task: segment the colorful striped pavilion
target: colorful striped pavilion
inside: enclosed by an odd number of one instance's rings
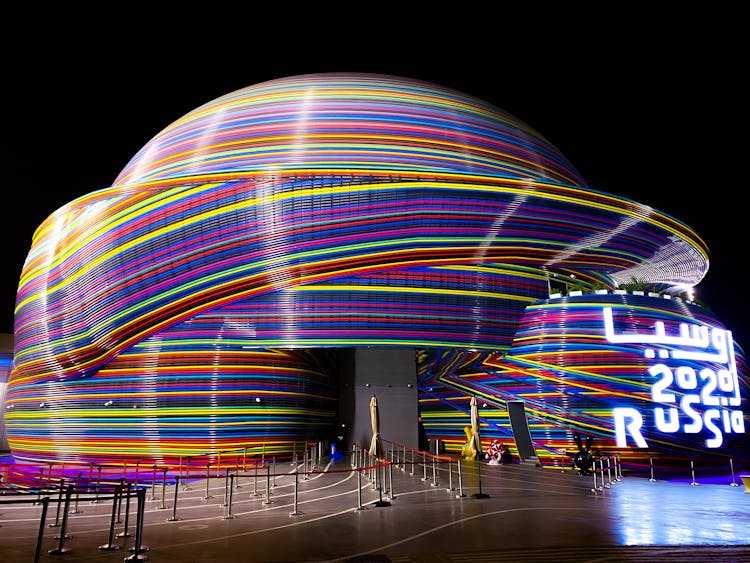
[[[748,372],[744,353],[710,309],[692,302],[690,292],[708,272],[708,250],[703,240],[684,223],[644,204],[589,188],[571,163],[537,131],[489,103],[446,87],[402,77],[347,73],[304,75],[272,80],[232,92],[195,109],[160,132],[130,160],[112,186],[82,196],[57,210],[37,229],[20,278],[15,315],[14,363],[7,390],[4,419],[12,454],[18,459],[91,462],[149,459],[159,462],[226,449],[286,444],[329,436],[340,415],[336,351],[351,348],[411,349],[416,367],[415,400],[428,437],[460,452],[472,397],[479,397],[482,441],[505,441],[522,459],[532,454],[544,465],[558,465],[580,435],[593,436],[596,446],[635,460],[654,455],[681,460],[701,455],[748,460]]]

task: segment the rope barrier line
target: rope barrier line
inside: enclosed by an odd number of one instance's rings
[[[138,476],[134,483],[119,475],[119,483],[114,483],[114,475],[104,466],[88,465],[89,478],[81,471],[77,471],[75,478],[54,480],[60,475],[65,475],[63,466],[57,473],[50,463],[41,467],[29,466],[29,474],[36,477],[37,488],[17,489],[1,487],[0,503],[18,502],[42,506],[41,525],[38,542],[42,541],[44,528],[60,528],[57,547],[49,550],[50,555],[69,553],[72,549],[64,543],[72,537],[67,534],[69,515],[78,514],[78,502],[113,502],[107,540],[97,548],[104,551],[121,549],[115,538],[135,537],[135,543],[131,551],[137,556],[147,549],[142,543],[148,471],[138,473],[137,464],[133,466]],[[351,455],[351,467],[346,467],[318,466],[315,449],[299,451],[305,459],[288,474],[294,482],[283,486],[293,486],[293,510],[289,516],[299,515],[300,494],[305,492],[302,483],[319,476],[356,473],[357,483],[355,510],[364,510],[366,504],[373,506],[390,506],[389,500],[396,500],[393,466],[406,475],[408,464],[413,477],[415,464],[423,466],[422,481],[431,481],[430,487],[438,486],[441,471],[447,472],[448,480],[447,492],[453,491],[453,465],[456,464],[457,488],[456,499],[467,498],[464,489],[464,467],[461,460],[447,455],[432,454],[394,444],[379,457],[371,455],[367,448],[353,444]],[[246,486],[248,495],[240,501],[259,496],[263,504],[271,504],[271,470],[275,474],[276,462],[259,464],[257,459],[228,459],[225,455],[221,467],[225,474],[225,490],[222,519],[236,518],[233,512],[235,489],[239,490],[237,471],[253,472],[254,481],[252,493]],[[194,460],[183,459],[170,476],[170,467],[152,465],[151,501],[161,500],[161,505],[153,509],[165,509],[166,487],[170,481],[175,485],[170,522],[181,520],[177,515],[179,490],[191,490],[182,483],[192,475],[189,466],[193,466],[193,480],[199,480],[197,466]],[[614,453],[594,459],[592,492],[601,493],[623,479],[622,457]],[[363,501],[363,476],[369,480],[373,491],[377,491],[376,499],[367,503]],[[202,500],[211,499],[210,488],[214,467],[209,463],[205,464],[206,493]],[[469,496],[482,499],[482,462],[476,464],[474,476],[478,479],[479,493]],[[265,500],[259,493],[257,482],[259,471],[266,474]],[[137,499],[135,528],[130,531],[131,495]],[[120,533],[115,534],[115,526],[119,523],[123,500],[125,505],[124,525]],[[50,501],[57,503],[54,522],[47,524]],[[690,459],[691,485],[697,485],[695,461]],[[162,473],[160,480],[162,491],[160,499],[155,495],[159,468]],[[654,457],[648,457],[651,481],[654,481]],[[733,486],[738,486],[734,477],[734,461],[729,459]],[[9,498],[8,493],[25,497],[17,500]],[[432,466],[431,478],[427,476],[427,464]],[[68,471],[76,469],[74,464],[68,464]],[[122,471],[127,473],[127,464],[122,464]],[[124,560],[144,559],[132,556]],[[41,544],[37,543],[37,553]]]
[[[130,480],[132,475],[122,476],[123,472],[135,472],[137,485],[143,484],[152,491],[149,500],[158,500],[159,470],[161,468],[162,508],[165,500],[164,487],[176,471],[185,490],[190,490],[187,481],[199,480],[203,475],[196,475],[196,456],[184,457],[174,466],[152,464],[150,479],[141,472],[142,461],[111,465],[67,462],[63,464],[44,463],[40,466],[29,464],[1,464],[3,479],[0,495],[11,489],[33,489],[37,494],[38,504],[44,491],[59,490],[54,484],[56,479],[61,478],[75,481],[76,502],[73,514],[79,513],[80,495],[84,489],[97,493],[104,486],[126,477]],[[422,466],[421,476],[424,481],[431,481],[431,486],[438,486],[441,471],[447,471],[448,491],[453,490],[453,466],[456,462],[455,458],[420,451],[402,444],[384,441],[393,445],[383,461],[394,464],[405,473],[408,465],[412,476],[416,466]],[[623,479],[623,464],[620,454],[599,457],[596,469],[596,483],[593,488],[600,491]],[[218,464],[207,463],[208,470],[216,468],[217,474],[228,467],[235,469],[235,488],[240,488],[239,471],[248,471],[247,448],[243,448],[233,460],[225,451],[218,452],[212,457],[223,460]],[[362,468],[371,482],[377,481],[376,473],[379,462],[366,462],[367,450],[356,446],[351,454],[358,459],[352,464]],[[304,453],[304,471],[300,470],[303,480],[307,480],[317,469],[316,448],[301,449],[296,445],[297,454]],[[728,459],[728,474],[732,474],[730,486],[738,487],[733,459]],[[656,481],[654,457],[649,455],[647,467],[652,481]],[[691,460],[691,482],[698,486],[696,461]],[[390,490],[390,475],[382,479],[384,488]],[[252,469],[257,472],[257,460],[251,460]],[[433,469],[431,477],[427,471],[427,464],[431,464]],[[87,469],[87,473],[78,470],[83,464]],[[605,464],[606,476],[600,465],[603,460]],[[259,453],[263,457],[267,454],[264,447]],[[256,474],[254,492],[258,495]],[[99,500],[95,497],[90,502],[95,505]],[[56,519],[59,526],[59,513]]]

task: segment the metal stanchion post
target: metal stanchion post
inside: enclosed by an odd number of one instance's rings
[[[276,479],[275,481],[276,473],[276,465],[275,456],[273,456],[272,461],[272,469],[273,467],[272,475],[272,484],[275,488],[276,484]]]
[[[613,483],[611,469],[611,460],[610,456],[607,456],[607,471],[608,485],[612,485]]]
[[[38,504],[41,502],[43,486],[42,488],[42,479],[44,470],[41,466],[39,469],[39,476],[37,480],[38,484],[37,487],[37,501],[33,504]]]
[[[179,486],[180,477],[178,474],[175,478],[174,496],[173,503],[173,507],[172,516],[166,520],[169,521],[177,521],[182,519],[177,517],[176,513],[177,509],[177,501]]]
[[[95,497],[91,502],[91,504],[95,504],[98,503],[99,492],[101,479],[101,474],[102,468],[100,464],[98,467],[97,465],[97,473],[96,490]]]
[[[149,500],[153,501],[156,500],[155,492],[156,488],[156,477],[157,467],[155,463],[153,466],[153,472],[151,486],[151,495],[149,499]]]
[[[162,484],[161,497],[161,505],[157,508],[160,509],[165,509],[167,508],[165,504],[166,490],[166,479],[167,467],[163,468]]]
[[[453,491],[454,489],[452,482],[452,460],[449,458],[447,462],[448,464],[449,481],[449,485],[446,491]]]
[[[78,508],[79,501],[79,497],[81,485],[81,479],[83,473],[79,472],[77,477],[76,492],[74,508],[70,512],[70,514],[77,514],[81,512]]]
[[[303,480],[307,480],[307,476],[308,456],[308,451],[306,447],[304,449],[304,455],[303,459],[304,465],[304,469]]]
[[[422,481],[426,481],[428,480],[427,473],[426,459],[426,455],[423,451],[422,456],[423,476],[421,480]]]
[[[48,509],[49,497],[46,496],[39,500],[42,505],[42,513],[41,513],[36,545],[34,563],[38,563],[40,557],[41,545],[43,540],[45,525],[46,517]]]
[[[207,500],[214,497],[210,494],[209,488],[210,476],[210,462],[206,467],[206,486],[205,495],[202,499]]]
[[[602,489],[597,487],[597,477],[596,464],[594,461],[593,466],[593,472],[592,470],[593,478],[593,487],[590,491],[595,492]]]
[[[478,493],[473,494],[471,498],[489,498],[490,494],[483,493],[482,489],[481,468],[482,463],[479,458],[477,458],[478,482],[479,489]]]
[[[129,518],[130,507],[131,487],[131,483],[128,482],[125,489],[126,503],[125,514],[124,527],[122,532],[116,534],[116,537],[129,537],[132,535],[128,532]]]
[[[230,477],[229,490],[229,496],[227,506],[227,512],[224,517],[224,519],[232,519],[236,517],[232,513],[233,486],[233,482],[235,477],[234,473],[228,477]]]
[[[266,499],[263,504],[269,504],[271,503],[270,496],[271,495],[270,490],[270,465],[266,465]]]
[[[145,509],[145,489],[137,489],[136,493],[137,505],[135,535],[135,541],[134,545],[130,550],[133,554],[123,560],[128,561],[138,561],[145,560],[148,558],[140,553],[147,551],[150,549],[142,545],[143,524]]]
[[[137,488],[136,491],[136,519],[134,543],[133,547],[129,550],[134,553],[124,561],[135,560],[146,559],[140,555],[144,548],[142,545],[142,541],[143,525],[145,504],[146,500],[145,495],[145,489]]]
[[[603,459],[599,457],[600,473],[600,483],[602,483],[603,487],[606,488],[610,488],[610,487],[609,483],[605,483],[604,480],[604,474]],[[596,470],[595,466],[593,470]]]
[[[651,482],[655,482],[656,480],[654,477],[654,470],[653,457],[649,456],[650,466],[650,477],[649,481]]]
[[[393,489],[393,478],[392,473],[393,463],[388,464],[389,486],[389,497],[390,499],[394,499],[395,497]]]
[[[229,485],[229,476],[230,470],[227,466],[225,476],[225,490],[224,501],[222,505],[220,506],[225,507],[228,505],[229,491],[228,489]]]
[[[457,461],[457,467],[459,486],[459,492],[456,496],[456,498],[462,498],[466,496],[463,492],[462,487],[462,480],[461,463],[460,459],[458,460]]]
[[[113,496],[112,512],[111,516],[109,532],[108,537],[108,542],[97,547],[100,550],[117,550],[121,547],[117,544],[113,544],[114,534],[114,530],[116,515],[118,497],[119,489],[119,484],[115,489]]]
[[[690,462],[692,480],[691,485],[694,486],[698,485],[698,484],[695,479],[694,463],[692,459]]]
[[[289,513],[291,517],[292,516],[302,514],[298,510],[298,472],[295,468],[294,477],[294,482],[293,505],[293,511]],[[305,454],[308,452],[305,448]]]
[[[254,461],[253,466],[254,464],[254,471],[253,492],[253,496],[258,496],[257,488],[258,468],[257,462]]]
[[[189,486],[189,480],[190,460],[190,456],[186,457],[185,466],[185,477],[183,482],[183,486],[182,490],[187,491],[191,490]]]
[[[65,532],[68,528],[68,514],[70,514],[70,497],[73,496],[73,485],[68,484],[65,490],[65,505],[63,509],[63,519],[62,524],[60,527],[60,535],[55,537],[56,540],[60,540],[59,549],[59,553],[65,553],[70,550],[63,549],[62,544],[63,540],[69,540],[70,536]]]
[[[432,481],[431,486],[436,487],[434,486],[438,486],[437,476],[436,469],[436,458],[437,457],[433,456],[432,461]]]
[[[375,468],[375,481],[378,492],[379,500],[373,503],[374,506],[379,507],[390,506],[391,503],[383,500],[382,492],[383,486],[383,475],[380,473],[384,471],[384,465],[381,464],[379,459],[375,458],[374,460]]]
[[[65,507],[63,515],[63,519],[61,528],[60,535],[55,538],[59,540],[57,548],[49,550],[48,553],[52,555],[68,553],[72,550],[71,549],[62,547],[65,539],[70,539],[70,535],[66,535],[68,516],[68,510],[70,503],[70,498],[72,494],[72,486],[68,485],[66,490]]]
[[[122,494],[120,494],[118,500],[118,506],[116,523],[121,523],[121,518],[122,498]],[[119,478],[119,483],[122,491],[124,489],[124,485],[125,481],[124,477]]]
[[[363,510],[364,506],[362,504],[362,485],[361,480],[362,474],[361,469],[362,468],[358,467],[354,469],[357,471],[357,491],[358,505],[355,510]]]
[[[47,527],[59,527],[60,524],[59,521],[60,514],[62,502],[63,490],[64,479],[60,479],[59,486],[58,497],[56,515],[54,523],[50,523]]]

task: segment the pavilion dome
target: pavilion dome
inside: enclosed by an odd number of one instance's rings
[[[458,174],[554,183],[577,186],[587,186],[570,162],[543,136],[513,116],[477,98],[449,88],[414,79],[384,75],[357,73],[326,73],[295,76],[267,81],[226,94],[193,110],[158,133],[129,162],[116,179],[115,186],[202,176],[223,175],[311,174],[404,176],[416,174],[436,178]]]

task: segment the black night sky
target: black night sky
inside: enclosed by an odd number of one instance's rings
[[[3,37],[5,107],[2,140],[3,199],[2,244],[4,270],[0,279],[0,332],[12,332],[16,286],[35,228],[52,212],[76,197],[109,186],[131,157],[159,131],[196,107],[239,88],[283,76],[321,72],[367,72],[412,77],[452,87],[485,100],[525,121],[561,150],[593,189],[624,196],[651,206],[688,224],[708,243],[711,267],[695,294],[715,311],[745,350],[750,347],[749,298],[744,294],[748,215],[745,202],[746,101],[744,79],[747,70],[746,49],[740,14],[681,11],[677,13],[615,13],[530,9],[525,15],[503,11],[432,14],[432,18],[382,9],[348,17],[325,14],[320,6],[302,14],[290,5],[268,14],[247,16],[226,12],[191,17],[172,14],[162,17],[114,9],[107,18],[93,14],[51,13],[36,8],[5,21]]]

